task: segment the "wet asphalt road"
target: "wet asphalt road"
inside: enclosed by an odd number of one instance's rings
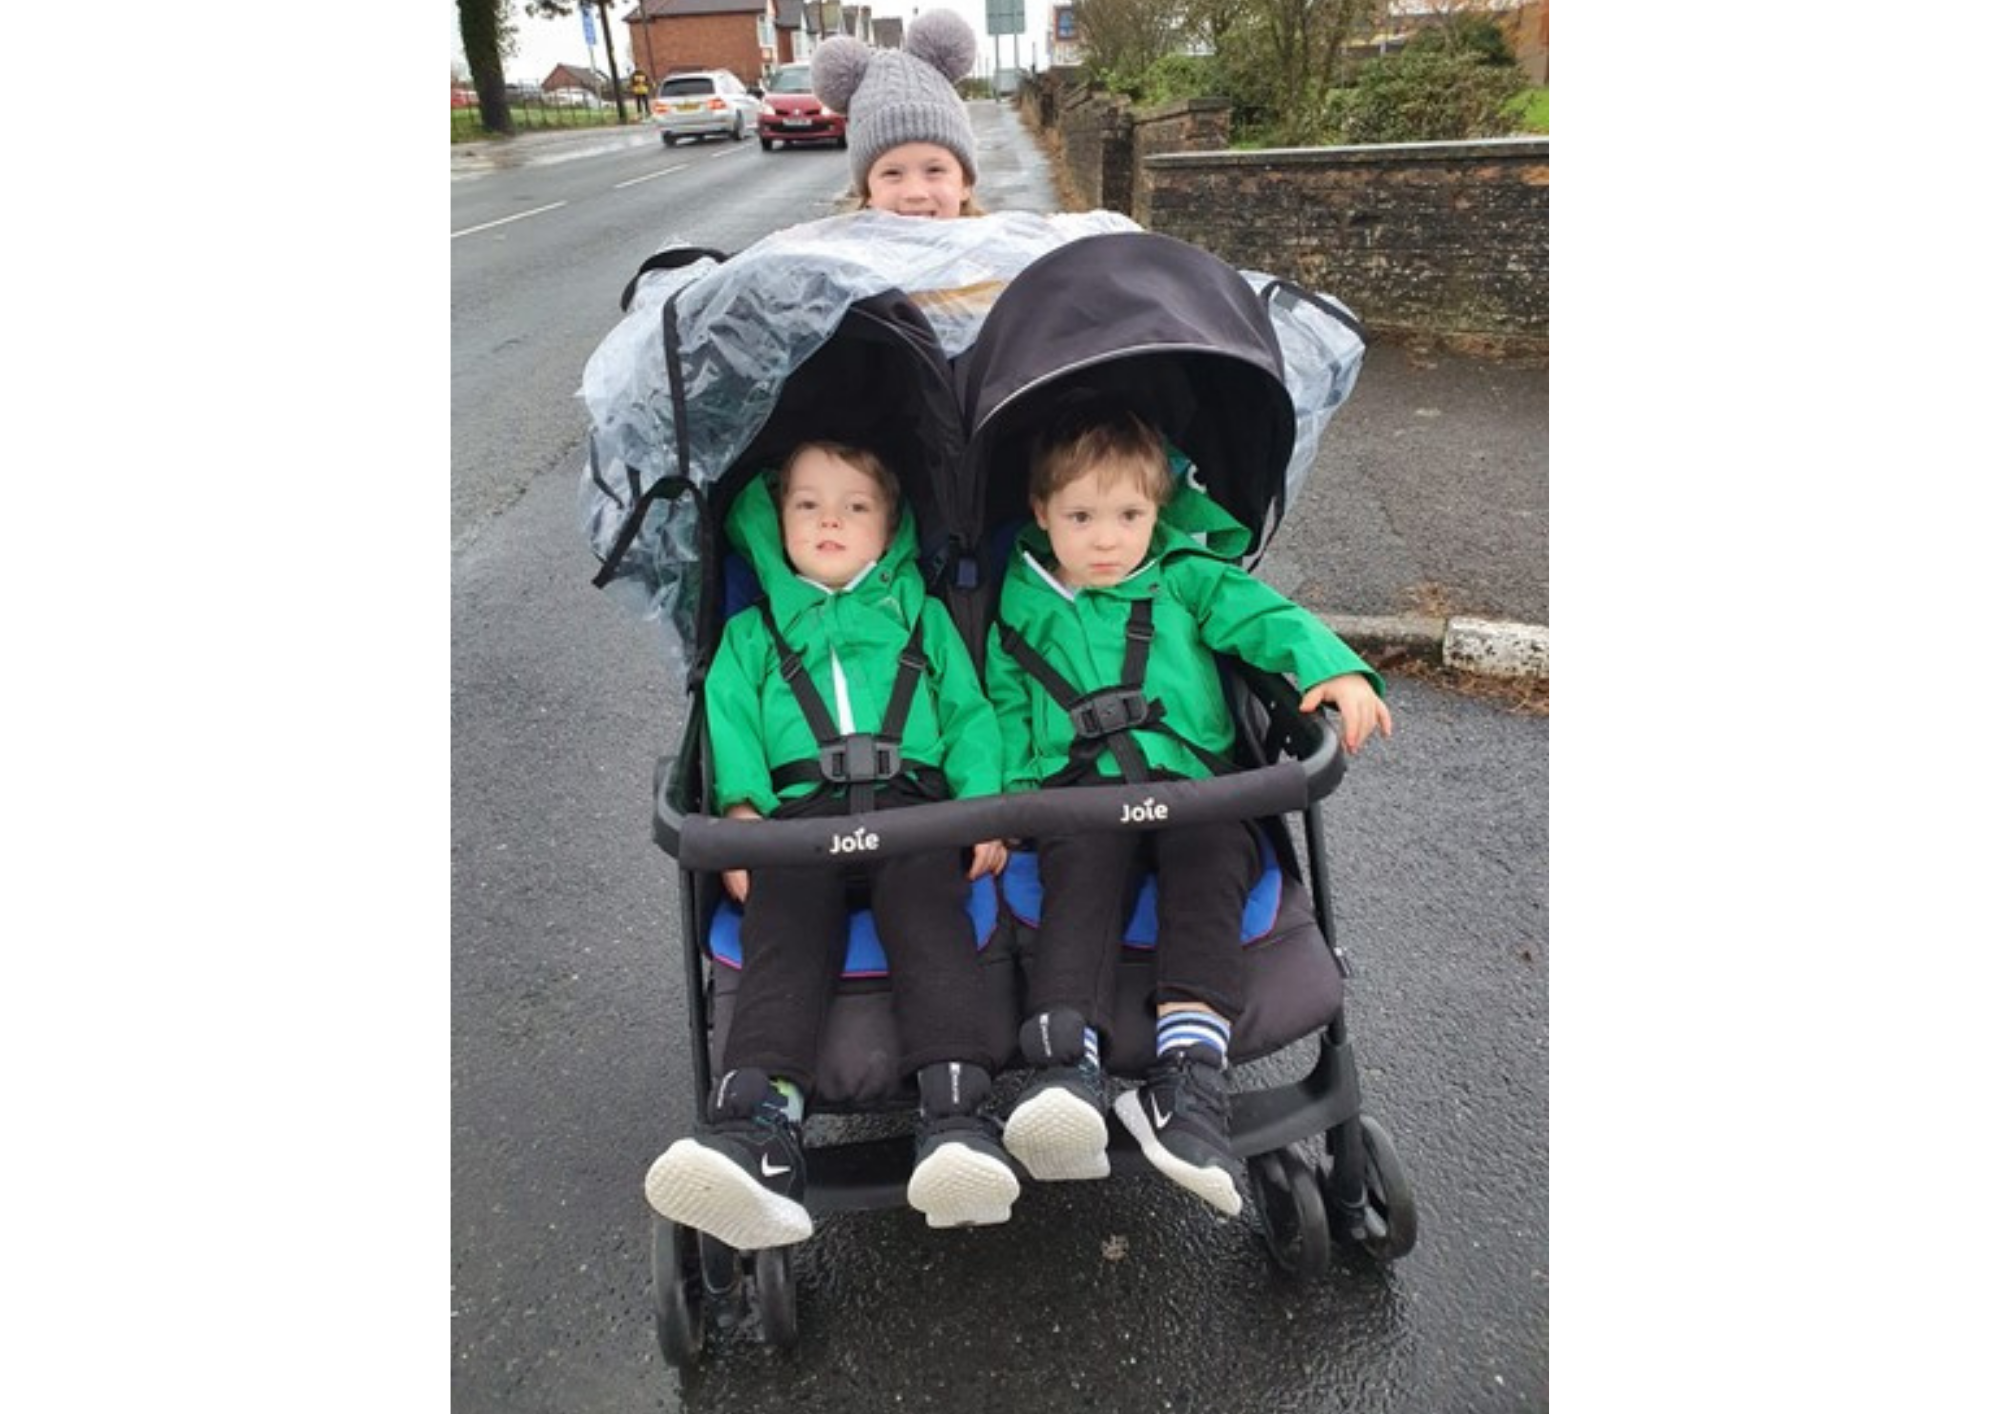
[[[1249,1218],[1219,1222],[1177,1188],[1139,1178],[1026,1190],[1012,1223],[986,1232],[931,1233],[909,1212],[838,1215],[800,1252],[801,1343],[789,1354],[762,1345],[748,1326],[722,1334],[692,1378],[662,1368],[649,1313],[644,1166],[693,1120],[671,862],[650,843],[648,807],[652,760],[679,738],[675,702],[650,634],[587,583],[594,566],[573,524],[570,461],[524,470],[525,491],[458,542],[453,559],[452,1394],[456,1414],[494,1411],[1204,1409],[1415,1412],[1546,1408],[1548,1379],[1548,722],[1399,677],[1389,684],[1399,733],[1357,761],[1328,809],[1337,929],[1357,967],[1348,1010],[1368,1111],[1388,1125],[1417,1186],[1423,1228],[1416,1250],[1386,1273],[1353,1259],[1309,1289],[1276,1275]],[[1427,495],[1448,508],[1492,483],[1427,493],[1392,449],[1444,420],[1385,400],[1375,430],[1346,444],[1352,457],[1316,481],[1273,547],[1272,567],[1303,598],[1332,546],[1364,540],[1365,561],[1340,561],[1353,601],[1330,607],[1364,614],[1450,566],[1408,512]],[[1544,445],[1541,559],[1485,580],[1466,570],[1455,590],[1523,616],[1547,595]],[[1445,372],[1491,392],[1486,369]],[[1317,494],[1343,475],[1350,489],[1329,503]]]

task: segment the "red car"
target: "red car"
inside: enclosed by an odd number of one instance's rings
[[[843,149],[847,144],[845,116],[826,109],[813,94],[809,63],[802,62],[778,66],[767,86],[757,116],[757,132],[763,150],[770,151],[777,143],[830,142]]]

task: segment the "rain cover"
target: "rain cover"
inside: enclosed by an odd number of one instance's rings
[[[946,358],[955,359],[971,345],[992,302],[1017,273],[1046,252],[1081,237],[1143,229],[1116,212],[1002,214],[927,222],[863,210],[800,224],[771,234],[721,263],[707,257],[639,277],[624,316],[587,360],[579,393],[591,420],[579,490],[582,529],[600,561],[611,560],[634,503],[664,478],[681,476],[698,488],[711,487],[731,469],[775,409],[786,379],[833,335],[851,304],[890,291],[902,291],[930,320]],[[658,497],[603,586],[617,599],[663,627],[669,669],[683,675],[695,638],[701,586],[699,513],[691,497]],[[1343,322],[1281,284],[1271,301],[1299,426],[1286,486],[1294,493],[1311,466],[1320,435],[1358,375],[1362,340]],[[688,427],[676,430],[666,362],[662,310],[673,298]],[[1273,277],[1244,272],[1261,293]],[[676,431],[687,439],[686,466],[680,465]]]

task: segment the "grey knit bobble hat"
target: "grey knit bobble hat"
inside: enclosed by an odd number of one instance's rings
[[[845,115],[856,189],[865,193],[868,170],[883,153],[906,142],[934,143],[951,151],[962,164],[968,187],[977,182],[973,136],[966,107],[951,84],[971,71],[977,54],[977,40],[969,24],[954,11],[932,10],[918,15],[906,28],[902,50],[875,50],[846,35],[825,40],[813,53],[811,74],[815,94],[824,105]]]

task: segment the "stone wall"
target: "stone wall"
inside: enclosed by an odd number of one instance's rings
[[[1147,228],[1197,244],[1239,267],[1261,270],[1334,295],[1355,311],[1373,335],[1430,336],[1505,353],[1531,352],[1549,338],[1549,151],[1546,137],[1465,142],[1159,155],[1143,163]]]
[[[1268,272],[1338,297],[1361,317],[1371,336],[1434,338],[1478,351],[1535,357],[1547,352],[1549,275],[1549,154],[1547,137],[1372,146],[1229,151],[1230,114],[1225,100],[1200,98],[1154,110],[1133,110],[1127,101],[1089,93],[1079,72],[1053,71],[1024,79],[1018,107],[1049,152],[1066,197],[1078,209],[1107,208],[1133,216],[1144,227],[1197,244],[1240,267]]]
[[[1072,189],[1087,208],[1104,208],[1129,214],[1132,208],[1132,159],[1128,100],[1098,95],[1079,87],[1063,87],[1056,100],[1056,142],[1059,160]]]
[[[1231,124],[1231,109],[1227,99],[1201,98],[1176,103],[1157,109],[1136,111],[1130,115],[1130,144],[1135,177],[1129,214],[1142,225],[1150,226],[1152,180],[1146,165],[1147,159],[1169,153],[1225,151],[1228,146]]]

